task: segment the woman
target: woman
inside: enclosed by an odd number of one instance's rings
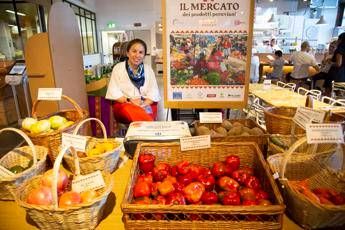
[[[119,63],[114,66],[108,88],[106,95],[106,99],[115,100],[115,102],[113,106],[115,119],[120,122],[125,123],[130,123],[133,121],[152,121],[156,119],[157,115],[157,103],[160,99],[159,91],[154,73],[152,69],[149,65],[143,64],[143,60],[147,52],[147,47],[144,41],[140,39],[134,39],[129,42],[127,46],[127,60]]]

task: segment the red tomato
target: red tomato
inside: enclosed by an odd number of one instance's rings
[[[59,200],[59,208],[67,208],[71,206],[74,206],[81,203],[82,201],[81,194],[76,192],[70,191],[62,194]]]
[[[149,153],[141,153],[139,156],[138,163],[139,161],[139,169],[143,171],[144,173],[151,172],[153,170],[155,161],[155,156],[153,154]]]
[[[183,192],[184,185],[182,183],[178,182],[177,182],[173,184],[175,188],[175,191],[179,192]]]
[[[185,199],[182,193],[176,192],[171,192],[173,193],[169,193],[166,198],[166,204],[173,205],[185,205],[186,203]]]
[[[151,194],[151,186],[146,182],[139,182],[134,185],[133,194],[135,198],[139,197],[148,196]]]
[[[217,162],[213,164],[212,170],[212,174],[216,177],[220,177],[225,175],[226,168],[224,163],[222,162]]]
[[[81,199],[82,199],[82,203],[90,203],[94,201],[94,200],[98,195],[96,191],[94,190],[86,190],[88,191],[84,191],[80,193]]]
[[[188,173],[189,171],[189,167],[190,163],[189,162],[184,160],[185,161],[182,161],[176,164],[178,173],[182,175],[184,175]]]
[[[170,171],[170,175],[174,177],[177,177],[178,175],[177,166],[175,165],[171,167]]]
[[[198,178],[201,174],[202,176],[203,170],[204,170],[202,166],[195,164],[193,164],[189,166],[189,169],[188,174],[190,174],[190,176],[194,179]]]
[[[202,183],[205,187],[206,190],[208,191],[212,191],[214,188],[215,183],[215,179],[214,176],[210,175],[201,175],[198,177],[198,181]]]
[[[229,167],[233,170],[232,171],[238,170],[240,165],[240,158],[238,156],[234,155],[230,155],[226,157],[225,162],[226,165],[231,166]]]
[[[152,174],[148,173],[149,174],[143,174],[138,176],[137,181],[137,183],[142,182],[147,182],[148,184],[152,184],[153,182],[153,178]]]
[[[193,177],[192,179],[191,175],[187,174],[186,175],[182,175],[177,178],[178,182],[184,185],[185,186],[191,183],[192,181],[193,183]]]
[[[69,182],[68,177],[65,171],[61,169],[59,169],[58,174],[57,186],[58,192],[61,192],[65,190],[68,183]],[[43,186],[51,187],[52,186],[53,176],[53,169],[50,169],[44,173],[42,177],[41,182]]]
[[[245,188],[247,187],[243,188],[239,190],[240,196],[243,201],[248,200],[256,200],[256,194],[255,190],[251,188]]]
[[[240,197],[238,193],[239,192],[235,192],[231,191],[232,192],[226,192],[223,197],[222,202],[223,205],[239,205],[241,204]]]
[[[258,178],[254,176],[250,176],[250,177],[246,179],[245,184],[247,187],[252,188],[256,190],[261,188],[260,182]]]
[[[239,184],[238,182],[231,178],[227,176],[224,176],[220,178],[217,183],[218,183],[218,186],[222,189],[226,191],[236,191],[238,190],[240,185]]]
[[[166,163],[160,162],[162,163],[160,163],[154,167],[153,172],[153,177],[154,181],[163,181],[167,176],[170,172],[170,165]]]
[[[27,197],[27,198],[26,202],[30,204],[43,205],[51,205],[52,203],[52,193],[51,188],[42,186],[43,187],[41,187],[31,190]]]
[[[250,177],[252,175],[250,174],[245,170],[241,169],[240,169],[238,170],[237,170],[233,172],[232,173],[232,178],[236,180],[238,182],[243,185],[244,184],[245,184],[246,179]]]
[[[204,192],[201,198],[202,203],[205,204],[209,205],[214,204],[218,202],[218,197],[216,193],[215,192],[211,192],[208,191]]]
[[[242,202],[242,205],[247,206],[257,205],[259,203],[255,200],[246,200]]]
[[[258,201],[263,199],[268,200],[269,198],[269,194],[266,192],[260,189],[260,191],[259,189],[256,193],[256,198]]]
[[[203,184],[199,182],[192,182],[183,189],[183,191],[184,195],[188,202],[192,203],[196,203],[200,201],[201,198],[203,193],[205,192],[205,188]]]

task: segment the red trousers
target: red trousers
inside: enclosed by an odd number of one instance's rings
[[[152,114],[148,114],[142,107],[135,105],[131,103],[119,103],[115,102],[113,106],[113,111],[115,119],[119,122],[123,123],[128,124],[134,121],[152,121],[156,119],[157,115],[157,102],[155,102],[151,104]]]

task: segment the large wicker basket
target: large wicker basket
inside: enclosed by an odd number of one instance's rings
[[[102,130],[104,137],[103,139],[90,137],[87,137],[87,148],[92,148],[96,143],[103,142],[111,142],[118,146],[113,149],[105,153],[96,156],[79,158],[81,174],[85,174],[90,173],[98,170],[110,173],[114,171],[117,165],[119,159],[120,153],[120,149],[122,148],[122,144],[119,144],[114,138],[108,139],[105,127],[102,122],[98,119],[94,118],[88,118],[79,123],[75,129],[73,134],[77,134],[80,128],[85,122],[94,120],[94,121],[98,122]],[[65,154],[64,159],[71,170],[74,171],[74,160],[72,154]]]
[[[266,128],[268,133],[273,134],[281,134],[285,135],[290,134],[303,134],[306,132],[296,124],[292,120],[297,110],[296,108],[290,107],[269,107],[264,109],[265,119]]]
[[[250,119],[234,119],[228,121],[233,122],[238,122],[242,124],[244,126],[249,128],[250,129],[255,128],[255,127],[260,129],[263,133],[263,135],[259,135],[239,136],[217,136],[218,134],[217,132],[215,137],[211,134],[212,141],[221,142],[219,141],[232,142],[255,142],[263,153],[266,152],[267,146],[267,140],[268,136],[267,132],[263,129],[254,121]],[[199,131],[199,129],[200,125],[208,127],[210,129],[215,129],[221,126],[221,124],[219,123],[211,123],[213,124],[207,123],[203,123],[202,125],[199,121],[195,121],[197,122],[194,122],[195,134],[197,135],[201,135]]]
[[[12,193],[13,190],[16,190],[19,185],[23,183],[27,180],[31,178],[44,172],[46,167],[46,160],[48,152],[47,148],[40,146],[34,146],[30,139],[29,139],[25,133],[20,130],[13,128],[5,128],[1,130],[0,129],[0,133],[7,131],[15,132],[22,136],[25,140],[27,142],[28,146],[19,147],[12,150],[5,155],[0,159],[0,165],[6,168],[10,168],[17,165],[26,168],[30,163],[31,160],[33,165],[22,172],[14,175],[10,177],[1,177],[0,182],[0,200],[14,200]]]
[[[94,229],[98,224],[102,217],[105,204],[108,196],[112,189],[113,182],[110,174],[108,173],[102,174],[106,185],[107,186],[98,191],[99,195],[90,203],[84,203],[66,208],[59,208],[58,205],[57,182],[58,173],[63,156],[67,151],[69,147],[64,147],[59,154],[54,162],[53,173],[52,191],[53,199],[52,205],[47,206],[30,204],[26,203],[26,199],[29,192],[37,187],[41,186],[41,176],[36,177],[22,185],[17,189],[15,194],[17,203],[27,211],[28,216],[37,224],[40,229]],[[71,150],[75,156],[76,167],[75,176],[80,175],[79,161],[75,151]]]
[[[55,159],[59,152],[61,143],[61,136],[62,132],[72,133],[78,123],[84,118],[88,117],[88,113],[86,110],[82,110],[78,104],[74,100],[67,96],[62,95],[62,99],[64,99],[73,105],[74,109],[63,110],[46,116],[39,119],[44,119],[50,117],[54,115],[59,115],[65,117],[65,118],[74,122],[74,124],[63,129],[45,133],[37,134],[33,134],[25,131],[35,145],[38,145],[47,147],[49,151],[48,156],[53,163]],[[37,100],[33,103],[32,110],[32,117],[37,119],[37,110],[38,104],[42,101]]]
[[[123,214],[123,220],[126,229],[281,229],[284,210],[284,206],[282,198],[276,185],[275,184],[260,150],[255,143],[243,142],[222,142],[220,143],[212,143],[211,148],[207,149],[192,150],[181,152],[179,143],[142,143],[138,145],[135,155],[129,181],[126,190],[121,207]],[[175,164],[182,160],[186,160],[192,163],[196,163],[207,167],[217,161],[223,161],[229,153],[238,155],[241,161],[241,165],[253,167],[255,173],[261,180],[265,191],[267,191],[272,199],[273,205],[263,206],[237,206],[209,205],[149,205],[131,204],[133,197],[133,187],[139,173],[138,162],[138,158],[141,151],[149,152],[156,155],[156,163],[163,162],[167,162],[171,164]],[[144,218],[136,218],[139,215]],[[195,219],[190,216],[197,216]]]
[[[280,175],[279,181],[282,186],[282,191],[287,208],[288,213],[294,221],[303,227],[308,229],[313,228],[317,228],[336,227],[345,226],[345,205],[329,205],[321,204],[311,200],[301,193],[297,191],[291,183],[294,182],[308,181],[310,188],[310,190],[321,187],[335,189],[336,191],[343,192],[345,191],[345,180],[343,172],[336,170],[330,170],[333,163],[329,164],[330,155],[331,157],[334,152],[322,153],[316,153],[315,151],[311,151],[309,153],[296,153],[296,149],[297,149],[306,143],[306,138],[302,138],[293,144],[290,149],[283,154],[277,154],[269,157],[268,160],[271,169],[274,173],[278,172]]]

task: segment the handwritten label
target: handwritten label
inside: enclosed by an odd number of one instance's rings
[[[202,136],[186,137],[180,138],[180,141],[181,151],[185,151],[192,150],[210,148],[211,146],[211,140],[210,135],[200,135]]]
[[[62,147],[72,146],[76,149],[74,150],[85,152],[86,145],[87,139],[85,136],[76,135],[67,133],[62,133]]]
[[[72,181],[72,190],[79,193],[85,191],[92,190],[96,190],[105,187],[105,183],[102,175],[100,171],[98,169],[97,171],[86,175],[80,175]]]
[[[61,100],[62,92],[62,88],[39,88],[38,91],[38,95],[37,99],[40,100],[51,100],[49,101]]]
[[[271,89],[271,80],[267,79],[265,81],[264,79],[263,85],[263,89]]]
[[[341,124],[307,124],[306,127],[307,143],[311,144],[314,143],[344,143],[344,138]]]
[[[22,79],[22,75],[6,75],[5,78],[5,82],[10,85],[18,85],[20,84]]]
[[[314,122],[318,123],[322,123],[324,120],[326,112],[324,111],[315,110],[307,107],[299,107],[298,110],[308,116]]]
[[[14,176],[15,174],[10,171],[6,168],[0,165],[0,178],[4,178]]]
[[[200,112],[199,115],[200,119],[200,123],[222,123],[223,121],[222,117],[222,113],[220,112]]]
[[[306,124],[311,123],[312,119],[306,114],[298,110],[297,111],[294,116],[293,119],[294,122],[298,125],[305,130],[306,128]]]

